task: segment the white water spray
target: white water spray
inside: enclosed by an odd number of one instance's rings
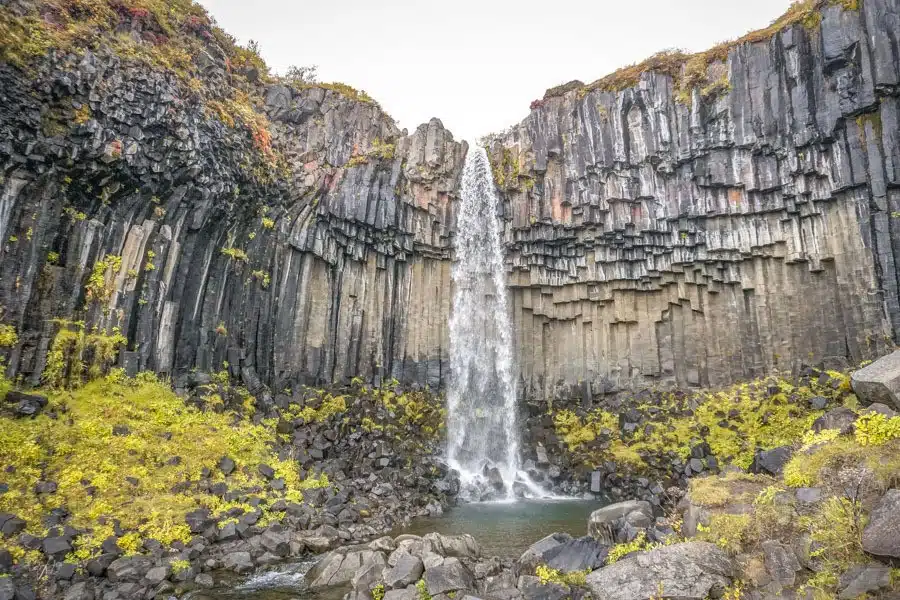
[[[456,226],[455,260],[452,271],[454,288],[450,330],[451,374],[448,391],[448,463],[460,472],[462,497],[474,500],[487,498],[513,500],[517,494],[544,497],[548,495],[518,469],[519,445],[519,426],[517,422],[517,394],[512,355],[512,330],[507,301],[506,277],[503,262],[502,229],[490,165],[485,149],[471,145],[466,157],[461,186],[461,201]]]

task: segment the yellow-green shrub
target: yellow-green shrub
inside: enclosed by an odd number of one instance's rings
[[[631,553],[649,550],[653,547],[647,540],[645,532],[641,531],[632,542],[616,544],[610,548],[607,558],[607,563],[612,564]]]
[[[882,414],[878,413],[868,413],[859,417],[855,424],[855,438],[858,444],[862,446],[880,446],[892,440],[900,438],[900,417],[896,416],[889,418]]]

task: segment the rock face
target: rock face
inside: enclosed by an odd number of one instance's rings
[[[865,551],[878,556],[900,558],[900,489],[891,489],[884,496],[872,512],[869,521],[862,534],[862,546]]]
[[[283,164],[274,176],[258,172],[258,144],[169,73],[125,62],[103,49],[76,55],[58,54],[30,72],[0,64],[0,307],[18,334],[14,347],[5,351],[9,374],[39,381],[61,317],[127,337],[119,363],[130,371],[153,369],[183,384],[191,372],[227,368],[255,394],[358,377],[442,386],[447,375],[450,268],[457,191],[465,149],[435,118],[407,136],[375,103],[332,86],[296,88],[247,79]],[[716,386],[811,360],[831,363],[876,356],[896,337],[900,308],[896,262],[900,255],[900,155],[896,2],[868,0],[856,11],[828,3],[815,27],[789,26],[768,41],[739,44],[707,70],[728,75],[724,92],[677,99],[671,76],[649,72],[621,91],[584,90],[576,84],[535,103],[531,115],[490,147],[502,196],[518,366],[526,395],[545,398],[580,383],[588,396],[651,383]],[[204,79],[223,89],[233,85],[228,64],[213,51],[204,58]],[[93,272],[101,279],[89,295],[86,287]],[[122,260],[103,269],[109,255]]]
[[[252,171],[258,153],[240,126],[232,128],[217,119],[169,74],[132,64],[102,51],[50,62],[28,75],[7,64],[0,65],[0,269],[0,305],[18,333],[18,344],[10,351],[9,369],[37,383],[57,328],[50,318],[81,319],[110,331],[116,326],[129,340],[119,361],[131,371],[147,369],[175,376],[219,369],[226,360],[232,373],[254,391],[263,383],[278,391],[306,384],[379,377],[440,387],[446,375],[451,230],[455,219],[455,191],[466,150],[435,118],[408,136],[373,102],[353,98],[333,89],[256,84],[274,147],[282,152],[287,168],[273,180]],[[102,289],[85,292],[89,275],[105,256],[121,257],[121,263],[100,272]],[[210,67],[208,78],[228,87],[225,63]],[[47,127],[46,113],[59,116],[55,127]]]
[[[866,0],[857,12],[826,5],[817,27],[789,26],[768,41],[733,46],[724,63],[712,62],[707,73],[727,75],[727,91],[707,98],[694,88],[691,100],[679,101],[670,76],[644,72],[636,86],[613,92],[568,85],[536,102],[528,118],[492,144],[491,153],[505,201],[517,359],[529,394],[550,395],[579,381],[595,393],[653,383],[714,386],[814,360],[834,364],[883,354],[900,323],[900,298],[898,294],[900,147],[898,124],[900,68],[894,49],[900,8],[891,0]]]
[[[713,590],[721,591],[730,584],[734,566],[726,554],[715,545],[704,542],[688,542],[661,548],[626,558],[611,565],[595,571],[587,576],[587,584],[596,597],[611,600],[643,600],[660,597],[671,598],[698,599],[706,598]]]

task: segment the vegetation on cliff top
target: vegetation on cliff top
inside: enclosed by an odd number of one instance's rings
[[[814,30],[821,22],[821,10],[827,5],[840,5],[846,10],[859,10],[859,0],[796,0],[784,14],[771,23],[768,27],[750,32],[737,39],[721,43],[705,51],[691,54],[678,49],[662,51],[639,63],[623,67],[589,84],[575,81],[548,89],[543,96],[544,100],[561,96],[570,91],[578,89],[579,98],[594,90],[617,92],[637,85],[643,73],[654,72],[670,76],[675,84],[676,100],[689,105],[693,89],[698,89],[702,97],[712,97],[730,89],[727,70],[725,65],[729,52],[741,44],[765,42],[787,28],[796,25],[801,25],[808,30]],[[532,103],[532,109],[541,107],[544,103],[539,100]]]

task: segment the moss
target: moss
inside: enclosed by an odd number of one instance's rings
[[[79,387],[86,378],[97,378],[108,373],[118,356],[119,351],[127,345],[127,339],[117,327],[107,331],[94,327],[88,332],[83,321],[54,320],[54,324],[59,328],[50,347],[41,381],[53,388]]]
[[[108,304],[115,290],[115,278],[121,267],[121,257],[114,255],[106,255],[95,263],[89,276],[85,289],[85,296],[87,304],[94,303],[102,305]],[[105,305],[104,309],[109,309]]]
[[[751,540],[751,515],[747,514],[713,514],[710,518],[710,526],[698,525],[698,538],[715,544],[732,554],[739,554]]]
[[[262,217],[261,222],[262,226],[266,229],[273,229],[275,225],[275,221],[273,219],[266,217]]]
[[[251,273],[251,277],[256,281],[259,282],[263,289],[267,289],[271,281],[271,277],[269,273],[265,271],[261,270],[255,270]]]
[[[859,417],[855,424],[855,440],[861,446],[881,446],[891,441],[900,439],[900,417],[896,416],[889,418],[882,414],[876,413],[868,413]]]
[[[417,600],[432,600],[431,596],[428,592],[426,583],[422,578],[415,584],[416,590]]]
[[[731,503],[747,500],[746,493],[742,488],[749,487],[740,484],[766,483],[771,480],[764,476],[738,472],[729,472],[722,476],[713,476],[694,478],[689,481],[689,493],[691,501],[695,504],[707,507],[721,507]],[[757,496],[754,491],[753,496]]]
[[[861,543],[862,531],[867,522],[860,503],[856,500],[845,497],[831,497],[824,501],[821,507],[814,516],[802,518],[803,523],[808,529],[814,548],[810,553],[810,557],[818,562],[817,572],[799,591],[812,591],[816,598],[835,597],[840,575],[855,565],[864,563],[868,560]]]
[[[237,261],[243,262],[247,262],[249,258],[247,254],[244,250],[238,248],[230,247],[226,247],[221,249],[221,253]]]
[[[370,591],[371,597],[372,595],[372,600],[383,600],[385,593],[385,587],[383,583],[379,583],[379,584],[373,587]]]
[[[42,516],[54,508],[65,507],[71,515],[70,525],[87,533],[76,538],[73,558],[84,560],[99,553],[101,543],[113,533],[115,522],[125,531],[117,542],[127,554],[139,552],[145,539],[154,539],[165,545],[190,541],[191,535],[184,516],[194,509],[207,508],[217,515],[243,506],[206,493],[199,485],[209,471],[211,482],[226,481],[232,490],[269,489],[255,466],[266,462],[286,484],[285,497],[302,498],[302,490],[327,484],[327,479],[301,480],[297,464],[290,459],[280,460],[274,448],[276,423],[267,420],[257,426],[238,414],[202,411],[187,405],[164,383],[147,373],[130,380],[118,372],[73,391],[40,390],[49,397],[49,408],[33,420],[0,418],[0,463],[13,467],[4,476],[10,491],[0,496],[0,511],[14,512],[27,521],[28,532],[43,536]],[[56,494],[38,496],[34,491],[35,482],[48,479],[58,483]],[[233,459],[240,467],[226,478],[215,466],[223,455]],[[277,492],[261,491],[258,495],[267,503]],[[127,435],[113,433],[116,426],[124,426]],[[15,554],[28,561],[23,548]]]
[[[18,335],[15,327],[8,324],[0,325],[0,348],[10,348],[14,346],[18,343]]]

